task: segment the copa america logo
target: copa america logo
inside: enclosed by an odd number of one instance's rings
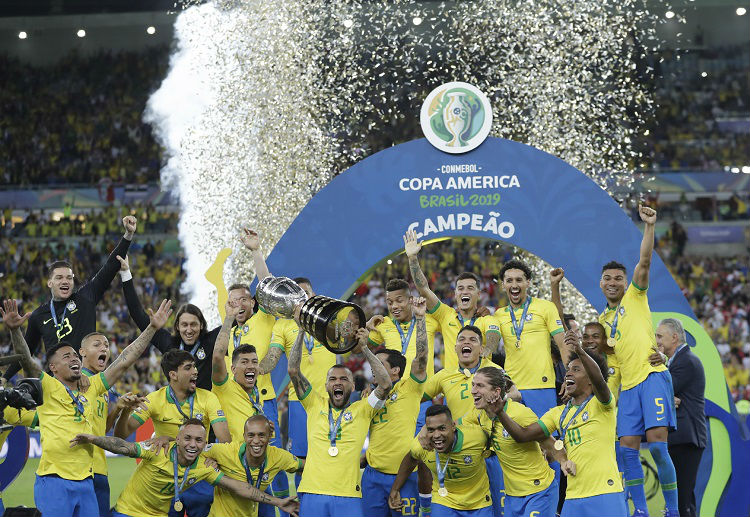
[[[492,125],[492,110],[489,100],[484,93],[472,85],[464,82],[451,82],[440,86],[432,91],[425,100],[421,108],[420,121],[423,132],[427,139],[433,146],[442,151],[453,154],[465,153],[476,148],[485,140],[489,133]]]

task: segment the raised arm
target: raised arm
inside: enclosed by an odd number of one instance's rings
[[[416,354],[411,365],[411,374],[416,380],[423,381],[426,379],[426,373],[429,349],[425,315],[426,311],[426,299],[421,297],[411,299],[412,307],[412,313],[416,319]]]
[[[298,396],[301,400],[311,387],[309,380],[301,373],[301,366],[302,345],[304,337],[304,329],[299,325],[298,333],[288,357],[288,373]]]
[[[405,252],[408,258],[411,276],[420,295],[426,299],[428,309],[432,310],[439,304],[439,299],[429,287],[428,281],[419,264],[418,258],[418,254],[421,249],[421,243],[417,240],[416,231],[407,231],[403,238]]]
[[[508,416],[508,415],[501,407],[496,413],[502,425],[515,441],[521,443],[535,441],[543,441],[548,437],[537,421],[525,427],[521,426]],[[504,405],[501,400],[499,403]]]
[[[388,502],[390,508],[396,510],[401,510],[404,506],[403,501],[400,495],[400,491],[415,468],[420,462],[411,456],[411,455],[408,451],[402,460],[390,491]]]
[[[148,326],[150,321],[148,314],[145,312],[136,292],[131,270],[130,272],[128,257],[125,255],[123,256],[117,256],[120,266],[120,273],[123,293],[129,313],[131,317],[141,331],[145,330]]]
[[[34,360],[21,330],[21,326],[29,319],[31,313],[28,313],[23,316],[19,314],[16,300],[9,299],[3,301],[3,306],[0,311],[3,321],[10,331],[11,335],[11,342],[14,352],[21,355],[20,365],[28,377],[38,377],[41,373],[41,368]]]
[[[243,228],[241,239],[246,248],[251,252],[255,269],[256,277],[258,281],[259,281],[271,275],[266,264],[260,245],[260,241],[258,233],[249,228]]]
[[[132,392],[128,392],[118,398],[114,408],[108,413],[106,424],[106,431],[109,432],[114,427],[123,411],[128,409],[128,414],[138,407],[146,408],[146,398]]]
[[[564,276],[564,270],[561,268],[554,268],[549,272],[551,288],[551,300],[557,308],[558,316],[563,323],[563,327],[565,328],[564,309],[561,298],[560,284]]]
[[[133,458],[138,457],[138,448],[136,443],[127,441],[117,437],[111,436],[97,436],[90,434],[79,434],[70,440],[70,448],[84,444],[92,444],[105,450]]]
[[[657,217],[657,212],[653,209],[647,206],[639,205],[639,214],[641,219],[645,224],[640,250],[640,254],[639,261],[635,268],[632,281],[641,289],[646,289],[649,284],[649,275],[654,246],[655,224]]]
[[[212,357],[212,381],[215,383],[221,383],[225,381],[228,375],[225,358],[226,358],[230,337],[230,331],[237,315],[239,311],[239,307],[233,306],[228,300],[225,306],[225,316],[221,327],[215,340]]]
[[[610,402],[612,398],[610,390],[606,382],[598,365],[583,347],[580,339],[574,331],[570,330],[565,333],[565,343],[575,350],[581,361],[588,377],[592,384],[594,394],[600,402],[606,404]]]
[[[92,279],[83,286],[79,292],[85,295],[89,295],[94,301],[94,303],[98,303],[101,299],[120,269],[120,264],[117,258],[126,256],[130,245],[137,227],[137,220],[134,216],[128,215],[123,218],[122,222],[125,232],[123,236],[107,259],[105,263]]]
[[[222,476],[217,485],[227,490],[240,497],[261,503],[270,504],[277,507],[295,517],[296,517],[299,510],[299,503],[290,497],[284,499],[280,499],[270,495],[247,483],[232,479],[227,476]]]
[[[163,300],[159,308],[155,313],[149,309],[150,317],[150,324],[133,343],[127,346],[113,362],[103,373],[107,382],[111,387],[122,375],[143,353],[148,346],[155,332],[163,327],[172,312],[170,300]]]
[[[357,333],[359,345],[354,351],[360,351],[365,357],[370,365],[376,385],[374,393],[379,400],[385,400],[392,387],[392,382],[387,370],[383,364],[368,347],[367,340],[369,333],[366,328],[360,328]]]

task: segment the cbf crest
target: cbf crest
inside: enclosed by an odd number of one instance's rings
[[[351,412],[347,411],[348,412],[344,413],[343,418],[346,422],[351,422],[353,418],[353,416]]]
[[[473,461],[471,456],[469,455],[465,455],[463,459],[464,463],[467,465],[471,464],[472,462]]]

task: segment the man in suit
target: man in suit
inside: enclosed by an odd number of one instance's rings
[[[694,491],[698,469],[707,439],[706,419],[704,409],[705,373],[701,362],[686,343],[685,332],[680,320],[669,318],[661,321],[656,330],[656,343],[668,357],[667,366],[672,377],[677,415],[677,429],[668,433],[668,450],[676,469],[677,479],[679,512],[682,517],[691,517],[697,515]]]

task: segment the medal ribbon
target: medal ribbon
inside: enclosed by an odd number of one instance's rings
[[[564,443],[566,433],[568,428],[585,407],[594,395],[592,393],[578,408],[571,419],[569,420],[567,425],[563,426],[563,423],[569,411],[572,406],[571,401],[568,401],[561,415],[559,423],[559,427],[561,430],[561,436]]]
[[[238,326],[234,328],[233,337],[233,341],[234,347],[235,349],[239,347],[240,345],[241,340],[242,336],[241,334],[238,334],[239,326]]]
[[[439,453],[435,450],[436,464],[436,470],[440,489],[444,489],[445,480],[447,468],[449,463],[449,458],[446,458],[446,463],[441,470]]]
[[[619,304],[615,310],[614,321],[610,324],[607,322],[611,329],[610,334],[610,338],[616,338],[617,327],[618,323],[619,313],[620,309],[620,305]]]
[[[459,365],[458,372],[463,374],[464,373],[464,369],[468,370],[473,376],[480,367],[482,363],[481,359],[474,368],[461,368]]]
[[[334,424],[331,407],[329,404],[328,420],[329,418],[329,439],[331,447],[336,447],[336,436],[340,427],[342,418],[345,412],[345,408],[341,410],[341,412],[338,417]]]
[[[83,418],[84,414],[84,408],[83,404],[78,396],[74,395],[72,391],[67,386],[63,385],[65,388],[68,394],[71,398],[77,410]]]
[[[197,341],[194,346],[190,352],[191,355],[194,356],[197,350],[200,346],[200,340],[197,340]],[[185,350],[185,343],[181,341],[180,346],[180,350]]]
[[[526,300],[523,306],[523,311],[522,313],[520,325],[518,323],[516,319],[515,313],[515,309],[509,305],[509,311],[514,329],[517,341],[520,341],[522,333],[525,323],[528,310],[531,300],[531,296],[527,296]]]
[[[409,325],[408,333],[404,337],[404,332],[401,326],[400,322],[398,322],[394,319],[393,321],[399,333],[401,338],[402,350],[402,355],[405,355],[410,341],[411,336],[415,327],[416,322],[416,318],[413,317]]]
[[[50,310],[53,321],[56,331],[59,331],[65,319],[67,311],[67,303],[66,303],[60,320],[58,323],[56,312],[54,306],[53,300],[50,300]]]
[[[304,335],[303,341],[304,339],[304,344],[308,352],[308,355],[311,355],[313,351],[314,345],[314,337],[306,333]]]
[[[260,402],[259,393],[256,385],[253,389],[253,393],[255,394],[255,400],[252,394],[248,394],[251,403],[258,414],[264,415],[263,408],[262,404]]]
[[[266,466],[267,458],[264,458],[264,460],[260,467],[257,479],[254,482],[246,457],[244,453],[240,459],[245,470],[248,483],[251,486],[255,486],[255,488],[260,489],[260,487]]]
[[[189,401],[190,409],[190,416],[186,415],[183,411],[180,404],[178,402],[174,392],[171,386],[167,386],[168,393],[172,399],[173,403],[176,407],[180,414],[186,419],[193,418],[193,410],[195,394],[190,395],[187,400]]]
[[[174,481],[175,501],[180,501],[180,492],[183,488],[188,478],[189,472],[192,465],[188,466],[185,470],[183,476],[182,483],[178,483],[178,475],[179,469],[177,455],[177,450],[176,445],[172,450],[173,467],[174,475]]]
[[[465,320],[463,318],[460,313],[457,313],[457,317],[462,327],[466,326]],[[476,315],[471,318],[469,325],[473,326],[477,318],[477,316]]]

